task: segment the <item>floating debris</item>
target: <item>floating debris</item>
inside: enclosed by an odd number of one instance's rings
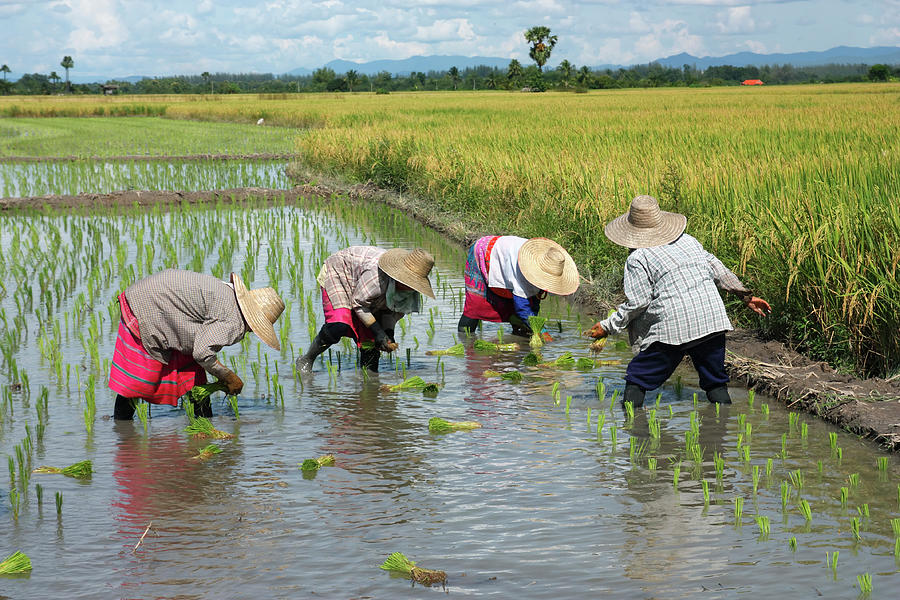
[[[430,433],[447,433],[455,431],[467,431],[479,428],[481,428],[481,424],[475,421],[459,421],[457,422],[449,421],[436,417],[431,417],[428,424]]]
[[[61,474],[78,479],[89,479],[92,475],[92,464],[90,460],[86,460],[74,464],[64,468],[60,468],[45,466],[41,466],[33,470],[33,473],[46,474]]]
[[[300,469],[305,472],[316,472],[319,468],[327,466],[334,466],[335,462],[335,458],[333,454],[327,454],[315,459],[305,459],[300,465]]]
[[[424,569],[416,566],[416,563],[406,558],[402,553],[394,552],[387,559],[380,567],[381,569],[403,574],[412,580],[426,586],[430,586],[439,583],[446,584],[446,574],[444,571]]]

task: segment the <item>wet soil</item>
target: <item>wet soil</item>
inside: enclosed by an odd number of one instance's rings
[[[811,360],[779,342],[760,340],[752,331],[738,330],[728,334],[727,367],[732,379],[780,400],[790,408],[807,411],[856,434],[872,440],[888,451],[900,451],[900,380],[860,379],[836,371],[825,363]],[[55,208],[74,207],[106,208],[137,205],[148,206],[211,202],[219,198],[239,201],[252,198],[285,198],[289,200],[311,195],[346,194],[353,200],[386,202],[465,246],[487,232],[451,213],[443,213],[427,202],[365,185],[309,184],[286,190],[251,188],[196,192],[131,191],[108,194],[85,194],[74,196],[45,196],[26,198],[0,199],[0,210],[45,207]],[[608,282],[585,282],[574,299],[587,314],[604,314],[609,307]]]

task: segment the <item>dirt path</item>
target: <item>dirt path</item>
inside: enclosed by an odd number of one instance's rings
[[[862,380],[838,373],[825,363],[810,360],[778,342],[760,340],[749,331],[741,330],[728,334],[727,367],[732,378],[782,401],[792,408],[808,412],[873,441],[886,450],[900,451],[900,380],[868,379]],[[303,196],[345,194],[355,200],[384,202],[404,211],[424,224],[465,245],[487,232],[475,230],[456,215],[436,211],[434,205],[367,186],[309,185],[297,187],[289,191],[254,188],[200,192],[150,192],[132,191],[109,194],[84,194],[76,196],[47,196],[17,199],[0,199],[0,210],[41,207],[91,207],[175,205],[183,202],[202,203],[218,199],[281,198],[295,200]],[[596,290],[584,285],[576,300],[588,313],[603,314],[608,307]]]

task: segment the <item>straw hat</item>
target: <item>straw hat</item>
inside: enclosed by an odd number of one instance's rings
[[[573,260],[566,250],[556,242],[547,238],[530,238],[521,246],[517,258],[519,268],[529,283],[540,289],[556,295],[568,295],[574,293],[579,287],[579,273]]]
[[[677,239],[684,231],[686,227],[686,216],[660,210],[657,199],[648,195],[636,196],[632,201],[628,212],[616,218],[608,223],[605,228],[605,234],[612,242],[625,247],[634,249],[665,245]]]
[[[238,274],[232,273],[231,278],[239,308],[245,320],[255,334],[268,345],[276,350],[280,350],[280,343],[274,329],[273,325],[285,309],[285,304],[274,289],[270,287],[248,290]]]
[[[411,251],[404,249],[396,248],[384,252],[380,257],[378,263],[379,268],[395,280],[433,299],[435,298],[428,276],[434,265],[434,259],[432,255],[421,248],[417,248]]]

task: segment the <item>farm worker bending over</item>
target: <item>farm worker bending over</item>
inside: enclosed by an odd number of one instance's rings
[[[640,351],[627,366],[623,402],[632,402],[635,407],[642,405],[646,391],[657,388],[667,380],[686,354],[690,356],[698,373],[700,385],[711,403],[730,403],[725,368],[725,331],[732,329],[717,287],[737,295],[756,313],[765,316],[772,310],[767,302],[754,296],[721,261],[706,251],[696,239],[685,233],[686,216],[662,211],[654,197],[643,195],[634,198],[627,213],[606,224],[605,234],[613,243],[632,249],[625,263],[624,288],[626,299],[609,318],[595,324],[587,334],[594,338],[601,338],[628,329],[632,345],[639,345]]]
[[[353,246],[336,252],[327,258],[316,279],[321,287],[325,322],[305,355],[298,358],[296,364],[297,371],[310,371],[313,363],[318,356],[343,337],[353,338],[360,348],[360,366],[377,373],[380,351],[391,352],[399,348],[394,339],[394,326],[404,315],[422,310],[421,293],[435,299],[428,277],[435,263],[432,255],[420,248],[409,250],[396,248],[387,251],[373,246]]]
[[[514,236],[486,236],[479,239],[469,248],[464,275],[466,290],[463,313],[458,324],[458,332],[474,332],[481,320],[493,322],[510,322],[514,335],[528,336],[532,334],[528,318],[539,313],[541,300],[549,293],[563,296],[574,293],[579,286],[579,275],[576,265],[565,249],[557,243],[547,238],[526,239]],[[544,332],[545,341],[550,341],[550,335]]]
[[[232,272],[230,284],[209,275],[168,268],[132,284],[119,295],[121,317],[108,386],[117,393],[113,418],[131,420],[134,414],[134,399],[143,399],[151,403],[177,406],[178,399],[196,385],[206,383],[206,371],[225,382],[227,394],[238,394],[243,388],[242,380],[218,360],[216,354],[224,347],[237,343],[251,330],[276,351],[280,346],[273,324],[284,310],[284,303],[273,288],[247,289],[239,276]],[[209,398],[194,410],[198,416],[212,416]]]

